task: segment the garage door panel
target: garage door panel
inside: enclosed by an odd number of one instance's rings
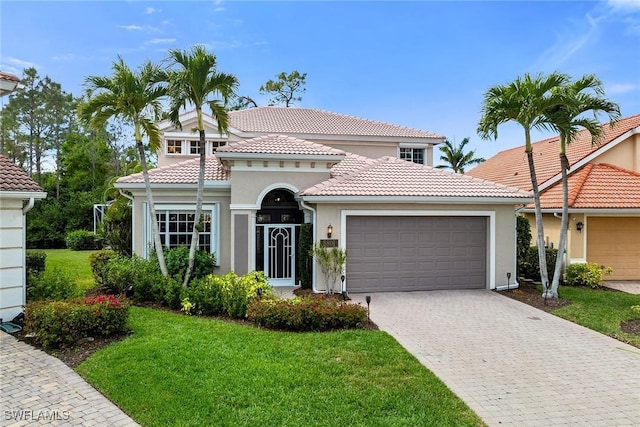
[[[350,292],[486,288],[486,219],[482,217],[355,217],[349,216],[347,220],[347,285]],[[383,234],[378,230],[387,230]]]

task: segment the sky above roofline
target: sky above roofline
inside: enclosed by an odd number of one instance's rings
[[[586,1],[510,1],[419,2],[349,1],[342,2],[156,1],[64,1],[40,2],[4,0],[0,3],[0,70],[21,76],[25,67],[34,66],[42,76],[47,75],[75,96],[81,95],[86,75],[110,75],[112,62],[120,55],[134,68],[146,60],[161,61],[169,48],[186,49],[201,43],[217,55],[220,70],[237,75],[240,82],[239,93],[256,99],[260,105],[267,105],[267,98],[259,94],[258,87],[281,71],[307,72],[307,89],[299,106],[326,110],[435,132],[457,142],[470,136],[470,147],[485,159],[502,150],[523,144],[523,131],[514,124],[501,126],[497,142],[483,141],[475,134],[484,92],[492,85],[508,83],[523,73],[562,71],[576,77],[593,72],[603,80],[608,98],[620,104],[623,116],[640,113],[640,2],[632,0]],[[534,133],[534,139],[549,137],[549,133]]]

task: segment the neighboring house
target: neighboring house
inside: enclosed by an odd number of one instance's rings
[[[12,162],[8,157],[0,155],[0,318],[4,321],[10,321],[18,314],[23,311],[23,307],[26,303],[26,270],[25,265],[26,235],[26,214],[33,206],[36,199],[42,199],[46,197],[46,192],[28,176],[26,172]]]
[[[216,254],[220,274],[232,269],[241,275],[252,270],[264,270],[274,285],[294,285],[298,276],[296,263],[299,228],[302,223],[313,224],[313,240],[347,249],[344,288],[350,292],[478,288],[495,288],[507,283],[507,273],[515,273],[515,205],[531,201],[529,193],[488,182],[432,168],[433,146],[443,141],[443,137],[429,132],[318,110],[301,108],[262,107],[231,112],[229,135],[218,135],[214,121],[207,117],[207,160],[205,176],[203,231],[200,235],[200,247]],[[167,121],[160,124],[164,139],[158,161],[161,166],[149,172],[163,243],[170,247],[187,244],[190,238],[195,200],[198,169],[196,134],[189,131],[195,124],[195,113],[189,112],[180,117],[184,130],[174,129]],[[135,174],[119,179],[115,186],[133,195],[133,250],[145,256],[152,241],[142,174]],[[320,269],[314,266],[313,289],[320,292],[326,286]]]
[[[640,114],[619,120],[611,126],[607,123],[602,125],[603,135],[597,145],[592,145],[590,136],[584,129],[567,148],[567,156],[571,165],[569,173],[569,214],[568,242],[566,255],[568,263],[592,262],[613,267],[613,274],[605,279],[612,280],[640,280]],[[536,171],[541,193],[541,201],[547,244],[557,246],[559,237],[560,215],[562,208],[562,188],[559,163],[559,138],[555,137],[533,143]],[[471,176],[491,180],[529,191],[531,186],[527,161],[523,146],[500,152],[467,173]],[[533,205],[527,205],[522,211],[529,218],[534,237],[536,233]]]
[[[7,73],[0,71],[0,96],[4,96],[9,94],[23,87],[20,83],[20,78],[12,74]]]

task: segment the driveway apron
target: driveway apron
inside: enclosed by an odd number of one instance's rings
[[[61,426],[134,426],[138,425],[120,409],[92,387],[74,371],[57,358],[20,341],[6,333],[0,331],[0,406],[2,410],[0,421],[0,426],[21,426],[26,425]]]
[[[461,398],[489,425],[540,426],[637,426],[640,419],[640,349],[634,347],[491,291],[483,290],[441,291],[393,293],[371,293],[370,316],[380,329],[389,333]],[[365,294],[353,294],[350,298],[365,305]]]

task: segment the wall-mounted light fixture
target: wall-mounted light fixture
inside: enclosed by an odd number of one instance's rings
[[[580,232],[582,231],[584,227],[584,223],[582,222],[577,222],[576,227],[577,231]]]
[[[330,223],[327,228],[327,238],[331,239],[330,238],[332,237],[333,229],[332,225]]]

